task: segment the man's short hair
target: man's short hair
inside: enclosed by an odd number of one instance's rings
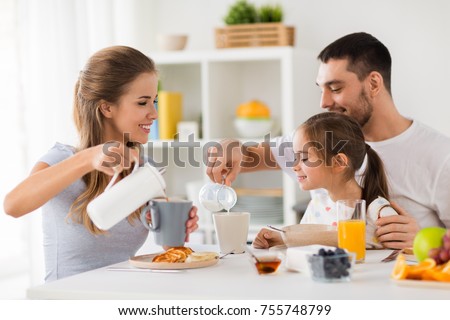
[[[348,63],[347,70],[356,74],[361,82],[373,71],[377,71],[382,75],[386,89],[391,95],[391,67],[392,61],[389,51],[383,43],[368,33],[361,32],[350,34],[338,39],[323,49],[317,57],[321,62],[326,63],[331,59],[347,59]]]

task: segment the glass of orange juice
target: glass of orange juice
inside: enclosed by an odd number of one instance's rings
[[[338,225],[338,244],[339,248],[345,249],[356,254],[356,263],[362,263],[365,259],[365,236],[366,214],[366,205],[365,200],[357,199],[351,199],[347,200],[338,200],[336,208]]]

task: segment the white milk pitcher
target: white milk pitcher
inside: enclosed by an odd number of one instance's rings
[[[88,214],[95,225],[102,230],[108,230],[116,224],[153,198],[166,197],[165,191],[166,185],[161,173],[147,162],[141,168],[138,161],[135,161],[134,171],[113,186],[112,185],[120,173],[116,172],[104,192],[88,204],[87,209]]]
[[[199,200],[203,207],[208,210],[212,212],[218,212],[224,209],[228,211],[236,204],[237,200],[237,195],[234,189],[223,184],[213,183],[206,183],[201,189],[199,193]]]

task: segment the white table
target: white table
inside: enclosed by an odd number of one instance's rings
[[[144,299],[181,299],[218,300],[263,299],[267,300],[280,299],[286,300],[311,299],[431,299],[450,299],[450,285],[439,288],[400,286],[389,279],[394,262],[380,264],[380,260],[387,256],[390,251],[385,250],[367,251],[365,264],[356,264],[352,281],[343,283],[325,283],[315,282],[304,274],[287,271],[283,268],[279,269],[276,274],[266,275],[258,275],[247,254],[230,255],[221,260],[214,266],[198,269],[191,269],[185,272],[179,273],[126,272],[108,271],[106,267],[58,280],[28,289],[26,296],[30,299]],[[213,246],[192,246],[194,250],[201,251],[218,250]],[[127,261],[112,266],[117,267],[131,267]]]

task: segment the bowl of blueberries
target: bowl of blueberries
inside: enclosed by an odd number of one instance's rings
[[[341,282],[350,281],[355,261],[355,254],[339,248],[333,249],[335,250],[322,248],[315,254],[310,254],[307,258],[311,276],[313,280],[323,282]]]

